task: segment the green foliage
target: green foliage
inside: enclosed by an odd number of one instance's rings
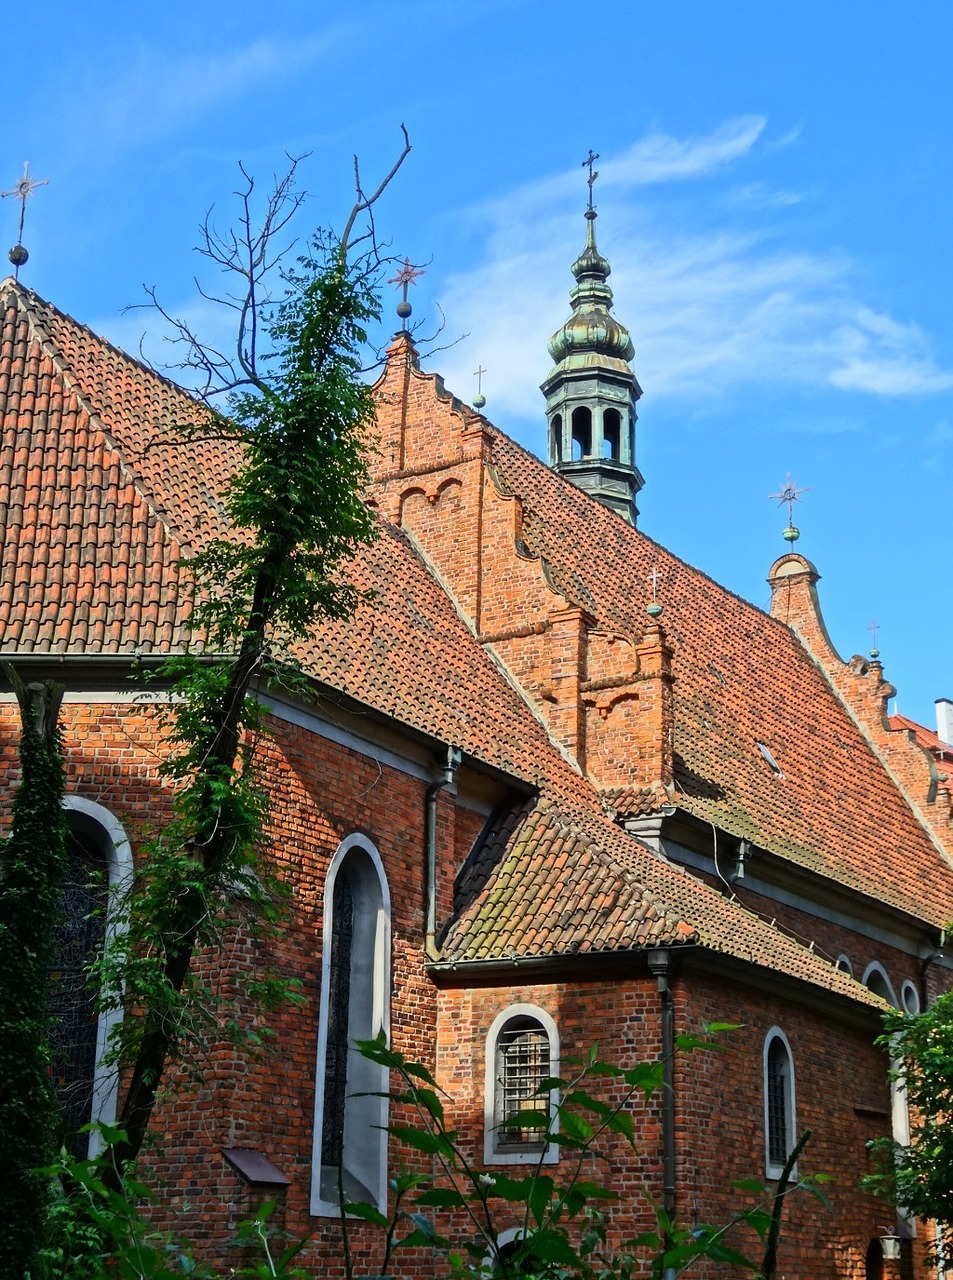
[[[47,1181],[37,1170],[50,1161],[58,1143],[58,1109],[51,1085],[48,1037],[50,973],[54,957],[54,926],[59,913],[60,888],[65,868],[66,828],[62,805],[64,782],[57,717],[62,690],[51,682],[24,686],[14,670],[7,668],[21,708],[22,730],[19,747],[21,778],[14,800],[11,832],[0,848],[0,1135],[0,1274],[17,1278],[30,1270],[38,1247],[47,1200]]]
[[[637,1098],[650,1099],[664,1084],[664,1064],[656,1061],[623,1068],[601,1059],[594,1048],[569,1077],[549,1077],[538,1086],[539,1112],[521,1112],[514,1125],[541,1128],[541,1146],[557,1145],[561,1153],[559,1165],[546,1165],[542,1149],[535,1164],[511,1173],[484,1169],[471,1164],[455,1132],[447,1127],[443,1104],[430,1071],[390,1048],[382,1037],[356,1043],[362,1055],[392,1071],[399,1086],[387,1096],[413,1118],[391,1122],[388,1134],[411,1151],[431,1157],[432,1173],[404,1172],[391,1182],[393,1198],[389,1217],[371,1204],[346,1204],[342,1222],[345,1271],[353,1276],[347,1217],[378,1226],[384,1234],[381,1271],[386,1272],[397,1249],[428,1247],[445,1257],[449,1277],[534,1278],[540,1280],[631,1280],[649,1275],[662,1280],[685,1270],[701,1258],[773,1277],[785,1197],[801,1187],[820,1195],[821,1176],[792,1180],[792,1172],[810,1134],[803,1135],[775,1189],[751,1179],[738,1186],[750,1200],[724,1225],[697,1224],[688,1229],[671,1220],[645,1187],[642,1199],[655,1225],[618,1248],[611,1239],[610,1208],[617,1195],[587,1173],[591,1166],[607,1168],[619,1141],[638,1167],[632,1103]],[[761,1265],[754,1264],[725,1237],[743,1223],[752,1231],[765,1248]],[[708,1034],[679,1040],[682,1050],[722,1047]],[[506,1245],[500,1243],[504,1228],[512,1237]]]
[[[374,533],[373,517],[361,498],[366,478],[366,433],[374,412],[370,392],[361,375],[360,352],[379,310],[374,272],[367,258],[352,262],[332,236],[319,235],[294,269],[283,271],[284,299],[255,307],[256,335],[263,350],[229,394],[227,417],[210,415],[189,431],[240,439],[244,458],[223,499],[234,534],[205,546],[189,563],[197,588],[193,625],[204,640],[198,652],[170,657],[158,674],[175,691],[165,710],[172,752],[163,770],[176,784],[173,816],[143,852],[140,871],[122,911],[122,924],[96,968],[102,1004],[127,1010],[113,1037],[112,1058],[132,1071],[119,1122],[128,1136],[117,1152],[120,1166],[139,1152],[168,1063],[195,1059],[198,1047],[220,1038],[241,1039],[252,992],[248,983],[209,987],[192,963],[196,954],[223,946],[236,928],[267,940],[283,921],[286,892],[264,852],[267,797],[254,765],[254,748],[263,730],[256,690],[270,681],[286,683],[296,669],[294,650],[318,617],[345,617],[358,601],[355,589],[340,576],[343,562]],[[278,975],[258,967],[254,982],[255,1009],[270,1008],[294,989]],[[250,1045],[261,1042],[257,1024]]]
[[[115,1187],[102,1178],[103,1160],[77,1160],[64,1151],[55,1165],[45,1171],[59,1191],[48,1219],[47,1240],[39,1260],[35,1280],[176,1280],[215,1280],[224,1276],[254,1280],[297,1280],[308,1275],[294,1264],[308,1240],[285,1243],[270,1221],[275,1202],[265,1202],[254,1217],[239,1224],[232,1244],[248,1262],[231,1266],[223,1274],[197,1258],[194,1246],[172,1232],[157,1231],[149,1218],[149,1206],[156,1202],[156,1194],[149,1188],[126,1173]],[[97,1126],[107,1153],[107,1162],[125,1139],[119,1130]]]
[[[871,1144],[879,1167],[864,1181],[867,1188],[885,1197],[889,1202],[920,1218],[937,1220],[943,1230],[946,1259],[953,1262],[953,1050],[953,992],[940,996],[926,1011],[911,1016],[893,1010],[884,1017],[885,1033],[878,1042],[889,1052],[895,1064],[894,1077],[903,1084],[911,1111],[912,1129],[910,1145],[902,1146],[887,1137]]]

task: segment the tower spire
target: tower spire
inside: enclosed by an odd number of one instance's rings
[[[598,173],[593,167],[599,156],[591,150],[582,167],[588,168],[589,199],[585,215],[587,225],[585,247],[571,267],[576,283],[569,295],[573,314],[553,336],[548,348],[555,365],[540,388],[546,398],[550,465],[632,524],[637,519],[636,495],[644,482],[635,464],[636,403],[642,391],[628,362],[635,352],[627,329],[611,314],[613,295],[607,279],[612,269],[596,244],[593,190]]]

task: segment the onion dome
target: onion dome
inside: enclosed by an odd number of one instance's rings
[[[549,352],[556,365],[592,366],[596,364],[628,372],[628,362],[634,354],[634,347],[627,329],[611,313],[613,295],[607,280],[611,270],[609,262],[599,251],[596,244],[594,226],[596,214],[593,209],[586,212],[587,224],[586,246],[571,268],[577,283],[571,291],[570,298],[573,314],[552,337],[548,345]]]

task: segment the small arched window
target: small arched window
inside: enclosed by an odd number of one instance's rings
[[[387,1070],[363,1057],[354,1046],[355,1040],[368,1040],[389,1032],[390,902],[387,882],[380,856],[370,841],[356,834],[344,841],[333,858],[326,878],[313,1142],[312,1213],[338,1216],[342,1186],[347,1200],[368,1201],[382,1208],[386,1201],[386,1144],[387,1102],[380,1095],[388,1090]]]
[[[495,1019],[487,1038],[486,1093],[485,1161],[499,1163],[516,1163],[557,1160],[556,1147],[545,1142],[545,1128],[537,1122],[541,1115],[551,1116],[556,1099],[552,1092],[540,1094],[540,1087],[546,1079],[558,1074],[558,1035],[552,1018],[543,1010],[530,1004],[509,1007]],[[533,1117],[533,1123],[519,1124],[520,1116]]]
[[[619,460],[621,456],[621,417],[618,410],[609,408],[603,412],[603,456],[608,459]]]
[[[571,421],[572,435],[572,459],[577,461],[592,456],[592,415],[589,407],[579,406],[572,411]]]
[[[562,462],[563,458],[562,423],[562,416],[556,413],[552,418],[550,426],[551,440],[551,456],[555,463]]]
[[[784,1033],[774,1027],[765,1039],[763,1068],[764,1072],[764,1096],[766,1171],[769,1178],[779,1177],[796,1141],[795,1083],[792,1052]]]

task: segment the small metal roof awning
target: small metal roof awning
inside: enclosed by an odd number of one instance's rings
[[[257,1149],[236,1147],[220,1149],[223,1157],[251,1187],[281,1189],[290,1185],[291,1180],[277,1168],[265,1154]]]

